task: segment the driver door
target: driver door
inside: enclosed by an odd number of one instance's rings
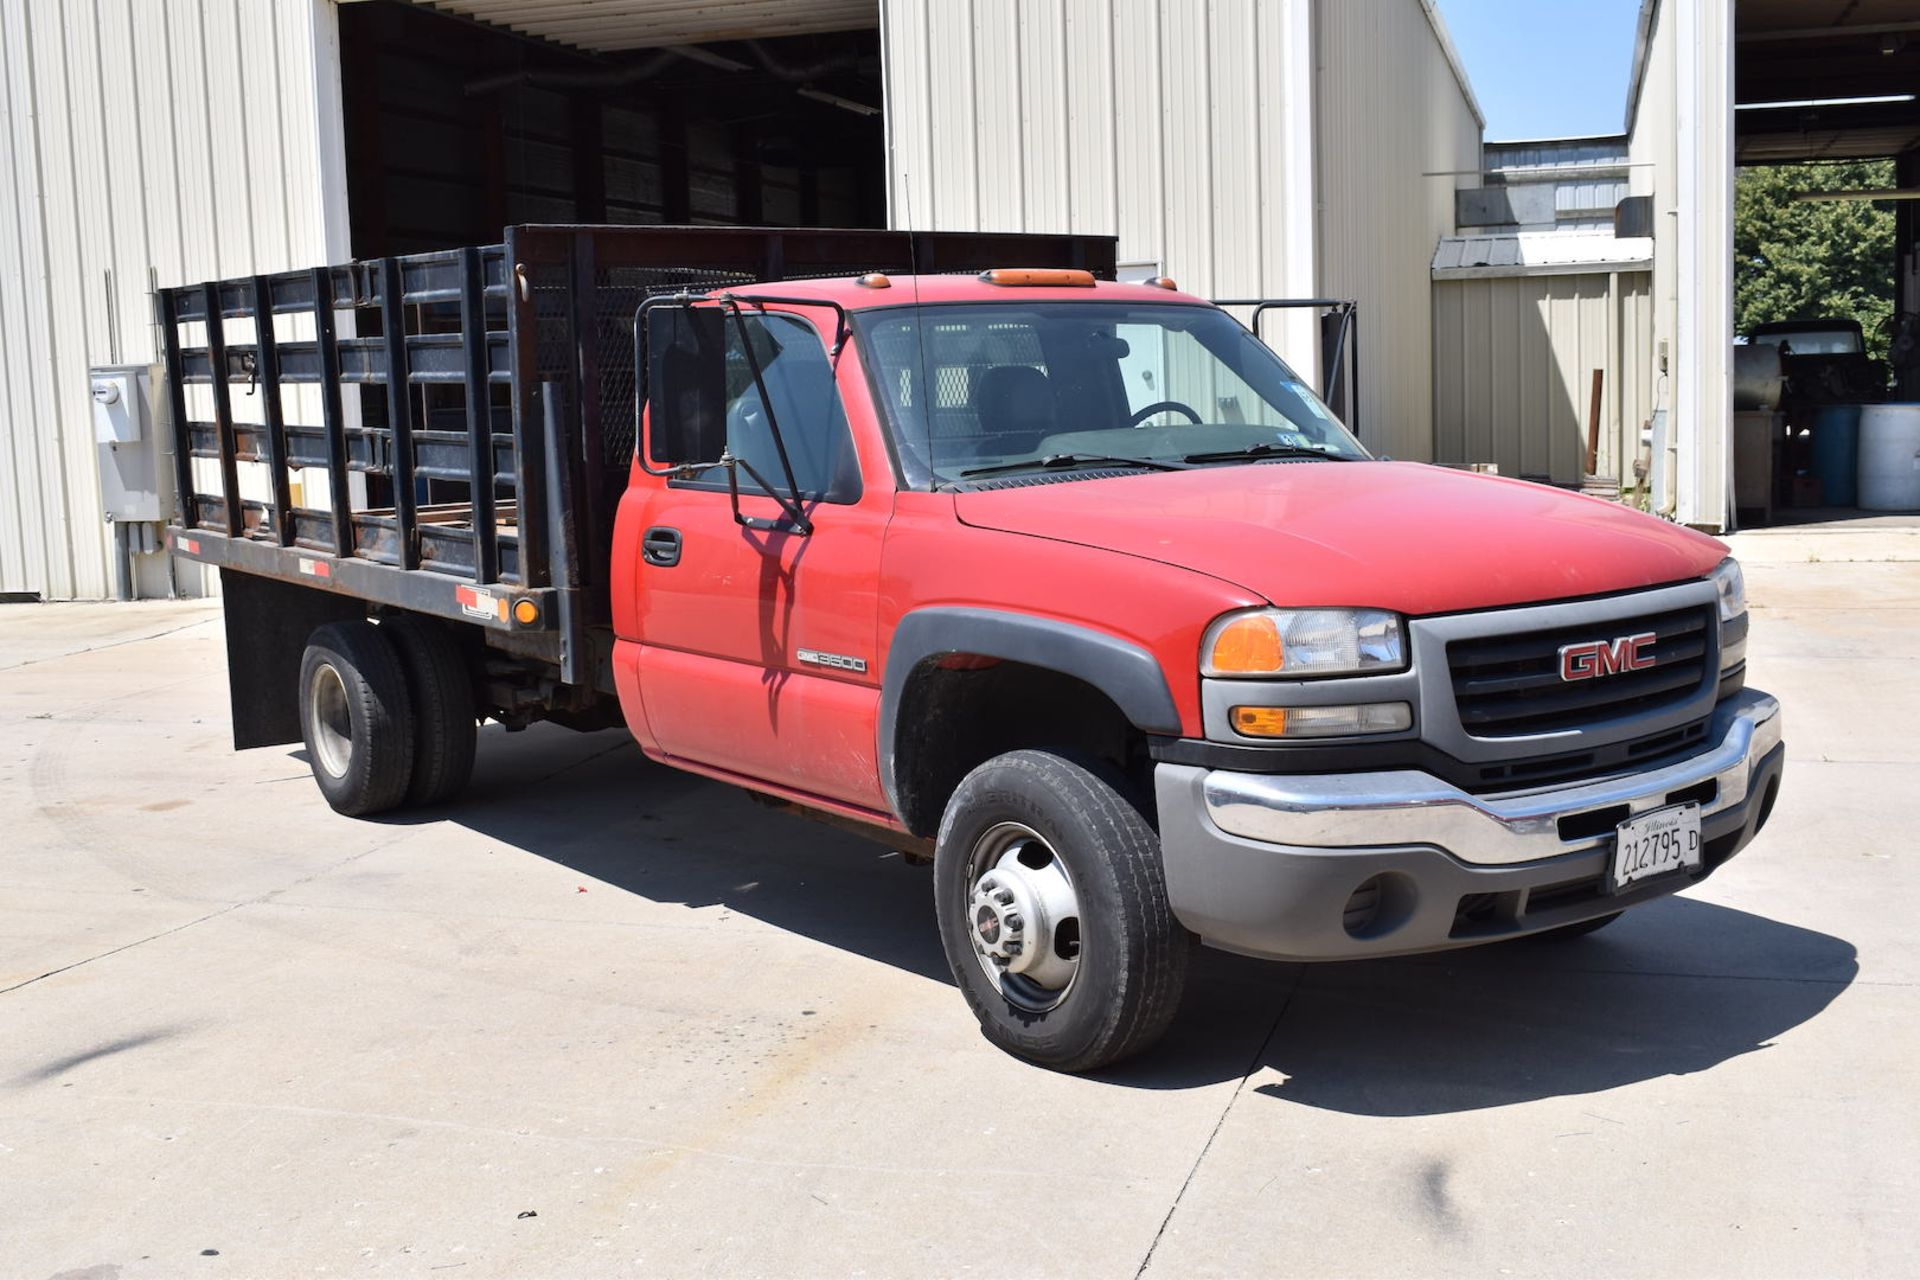
[[[883,538],[892,503],[891,473],[865,474],[839,390],[841,377],[859,375],[851,357],[839,376],[815,325],[791,312],[747,312],[740,317],[762,367],[756,383],[737,326],[725,325],[724,428],[725,448],[778,488],[786,487],[774,429],[791,463],[797,496],[813,530],[802,534],[744,470],[738,471],[738,511],[764,528],[739,523],[725,470],[711,469],[692,479],[653,480],[643,503],[643,554],[626,569],[636,576],[640,690],[647,722],[663,754],[709,771],[764,781],[868,809],[885,810],[878,779],[874,726],[880,692],[876,655],[877,588]]]

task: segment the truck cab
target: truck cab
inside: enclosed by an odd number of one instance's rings
[[[1138,820],[1146,870],[1164,883],[1132,907],[1219,946],[1273,958],[1322,960],[1401,954],[1594,925],[1711,872],[1758,828],[1777,789],[1782,754],[1774,700],[1742,688],[1746,621],[1738,571],[1715,540],[1607,504],[1528,484],[1372,459],[1301,380],[1225,312],[1168,288],[1099,282],[1068,271],[981,274],[751,288],[658,311],[644,442],[617,520],[616,668],[630,727],[652,756],[935,842],[936,908],[957,976],[1005,1042],[1023,1049],[1071,997],[1088,942],[1080,884],[1113,869],[1074,868],[1076,846]]]
[[[297,713],[323,789],[368,810],[339,780],[385,770],[458,770],[476,718],[617,716],[648,756],[848,825],[932,863],[936,922],[958,986],[993,1043],[1063,1071],[1100,1068],[1153,1044],[1177,1010],[1193,941],[1283,960],[1327,961],[1426,952],[1530,936],[1573,937],[1712,874],[1760,831],[1778,795],[1784,754],[1778,702],[1745,684],[1746,608],[1741,572],[1718,541],[1618,506],[1534,484],[1373,458],[1302,379],[1229,313],[1164,281],[1118,284],[1084,268],[990,267],[962,272],[895,271],[651,291],[631,315],[632,374],[631,435],[603,555],[607,606],[596,674],[539,696],[501,687],[502,654],[537,665],[540,649],[510,619],[559,605],[525,587],[479,607],[487,622],[421,617],[393,590],[305,645]]]

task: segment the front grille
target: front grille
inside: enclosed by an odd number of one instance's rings
[[[1446,649],[1460,726],[1475,738],[1499,738],[1579,729],[1671,708],[1698,694],[1708,675],[1712,614],[1706,605],[1672,611],[1525,633],[1453,641]],[[1570,683],[1561,679],[1559,650],[1566,645],[1645,633],[1654,633],[1653,666]]]

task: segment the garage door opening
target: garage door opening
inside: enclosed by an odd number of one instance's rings
[[[598,6],[437,0],[438,7],[370,0],[338,6],[348,222],[352,256],[365,260],[500,244],[506,228],[530,224],[883,228],[886,218],[880,54],[873,7],[836,0],[769,0],[751,7],[761,26],[745,30],[729,6]],[[580,324],[597,330],[598,366],[577,370],[536,338],[530,356],[554,374],[562,403],[629,413],[633,388],[630,336],[637,304],[662,282],[659,271],[622,258],[622,238],[582,231],[570,240],[569,260],[474,266],[479,279],[505,270],[564,309],[548,318],[558,334]],[[465,459],[477,421],[490,424],[496,449],[515,437],[515,410],[503,381],[476,390],[456,380],[416,378],[405,392],[415,451],[443,447]],[[438,511],[478,510],[488,496],[502,534],[517,533],[517,494],[503,473],[488,492],[470,490],[465,462],[441,473],[424,464],[412,468],[412,500],[424,524]],[[473,322],[456,296],[410,306],[399,322],[410,335],[508,329],[504,291],[477,288],[485,322]],[[627,473],[633,433],[596,428],[581,437],[605,441],[605,456],[575,458],[577,491],[588,504],[607,502]],[[348,437],[371,451],[384,447],[397,406],[380,385],[357,385],[343,404]],[[353,470],[347,502],[354,511],[397,511],[395,482],[383,455]],[[696,42],[702,22],[732,21],[729,40]],[[362,309],[336,313],[338,323],[363,326],[388,324]],[[541,24],[531,32],[479,20],[486,16]],[[298,472],[298,493],[309,504],[323,500]],[[566,312],[568,301],[590,298],[591,311]],[[309,423],[311,406],[289,411]]]
[[[1920,27],[1907,6],[1820,0],[1739,0],[1735,7],[1733,247],[1733,501],[1739,526],[1849,521],[1911,523],[1920,499],[1920,226]]]
[[[1853,517],[1864,502],[1858,486],[1860,425],[1864,413],[1870,428],[1890,410],[1870,407],[1897,401],[1920,361],[1911,319],[1900,319],[1895,201],[1866,199],[1861,193],[1894,190],[1895,162],[1867,159],[1746,167],[1736,173],[1734,210],[1735,430],[1736,513],[1742,525],[1827,521]],[[1875,484],[1864,501],[1877,501]]]
[[[597,48],[578,48],[395,0],[374,0],[339,7],[349,213],[353,254],[365,258],[498,242],[505,225],[532,223],[686,224],[881,227],[886,221],[879,40],[873,28],[656,47],[612,48],[650,39],[646,29],[592,31]]]

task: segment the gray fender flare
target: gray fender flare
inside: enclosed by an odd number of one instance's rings
[[[931,607],[910,612],[899,623],[886,656],[878,728],[878,753],[882,783],[890,805],[899,813],[895,761],[899,711],[910,676],[925,660],[951,653],[975,654],[1055,670],[1083,681],[1106,694],[1136,728],[1151,734],[1176,736],[1182,731],[1178,711],[1160,663],[1145,649],[1112,635],[1078,625],[1022,614],[966,607]]]

